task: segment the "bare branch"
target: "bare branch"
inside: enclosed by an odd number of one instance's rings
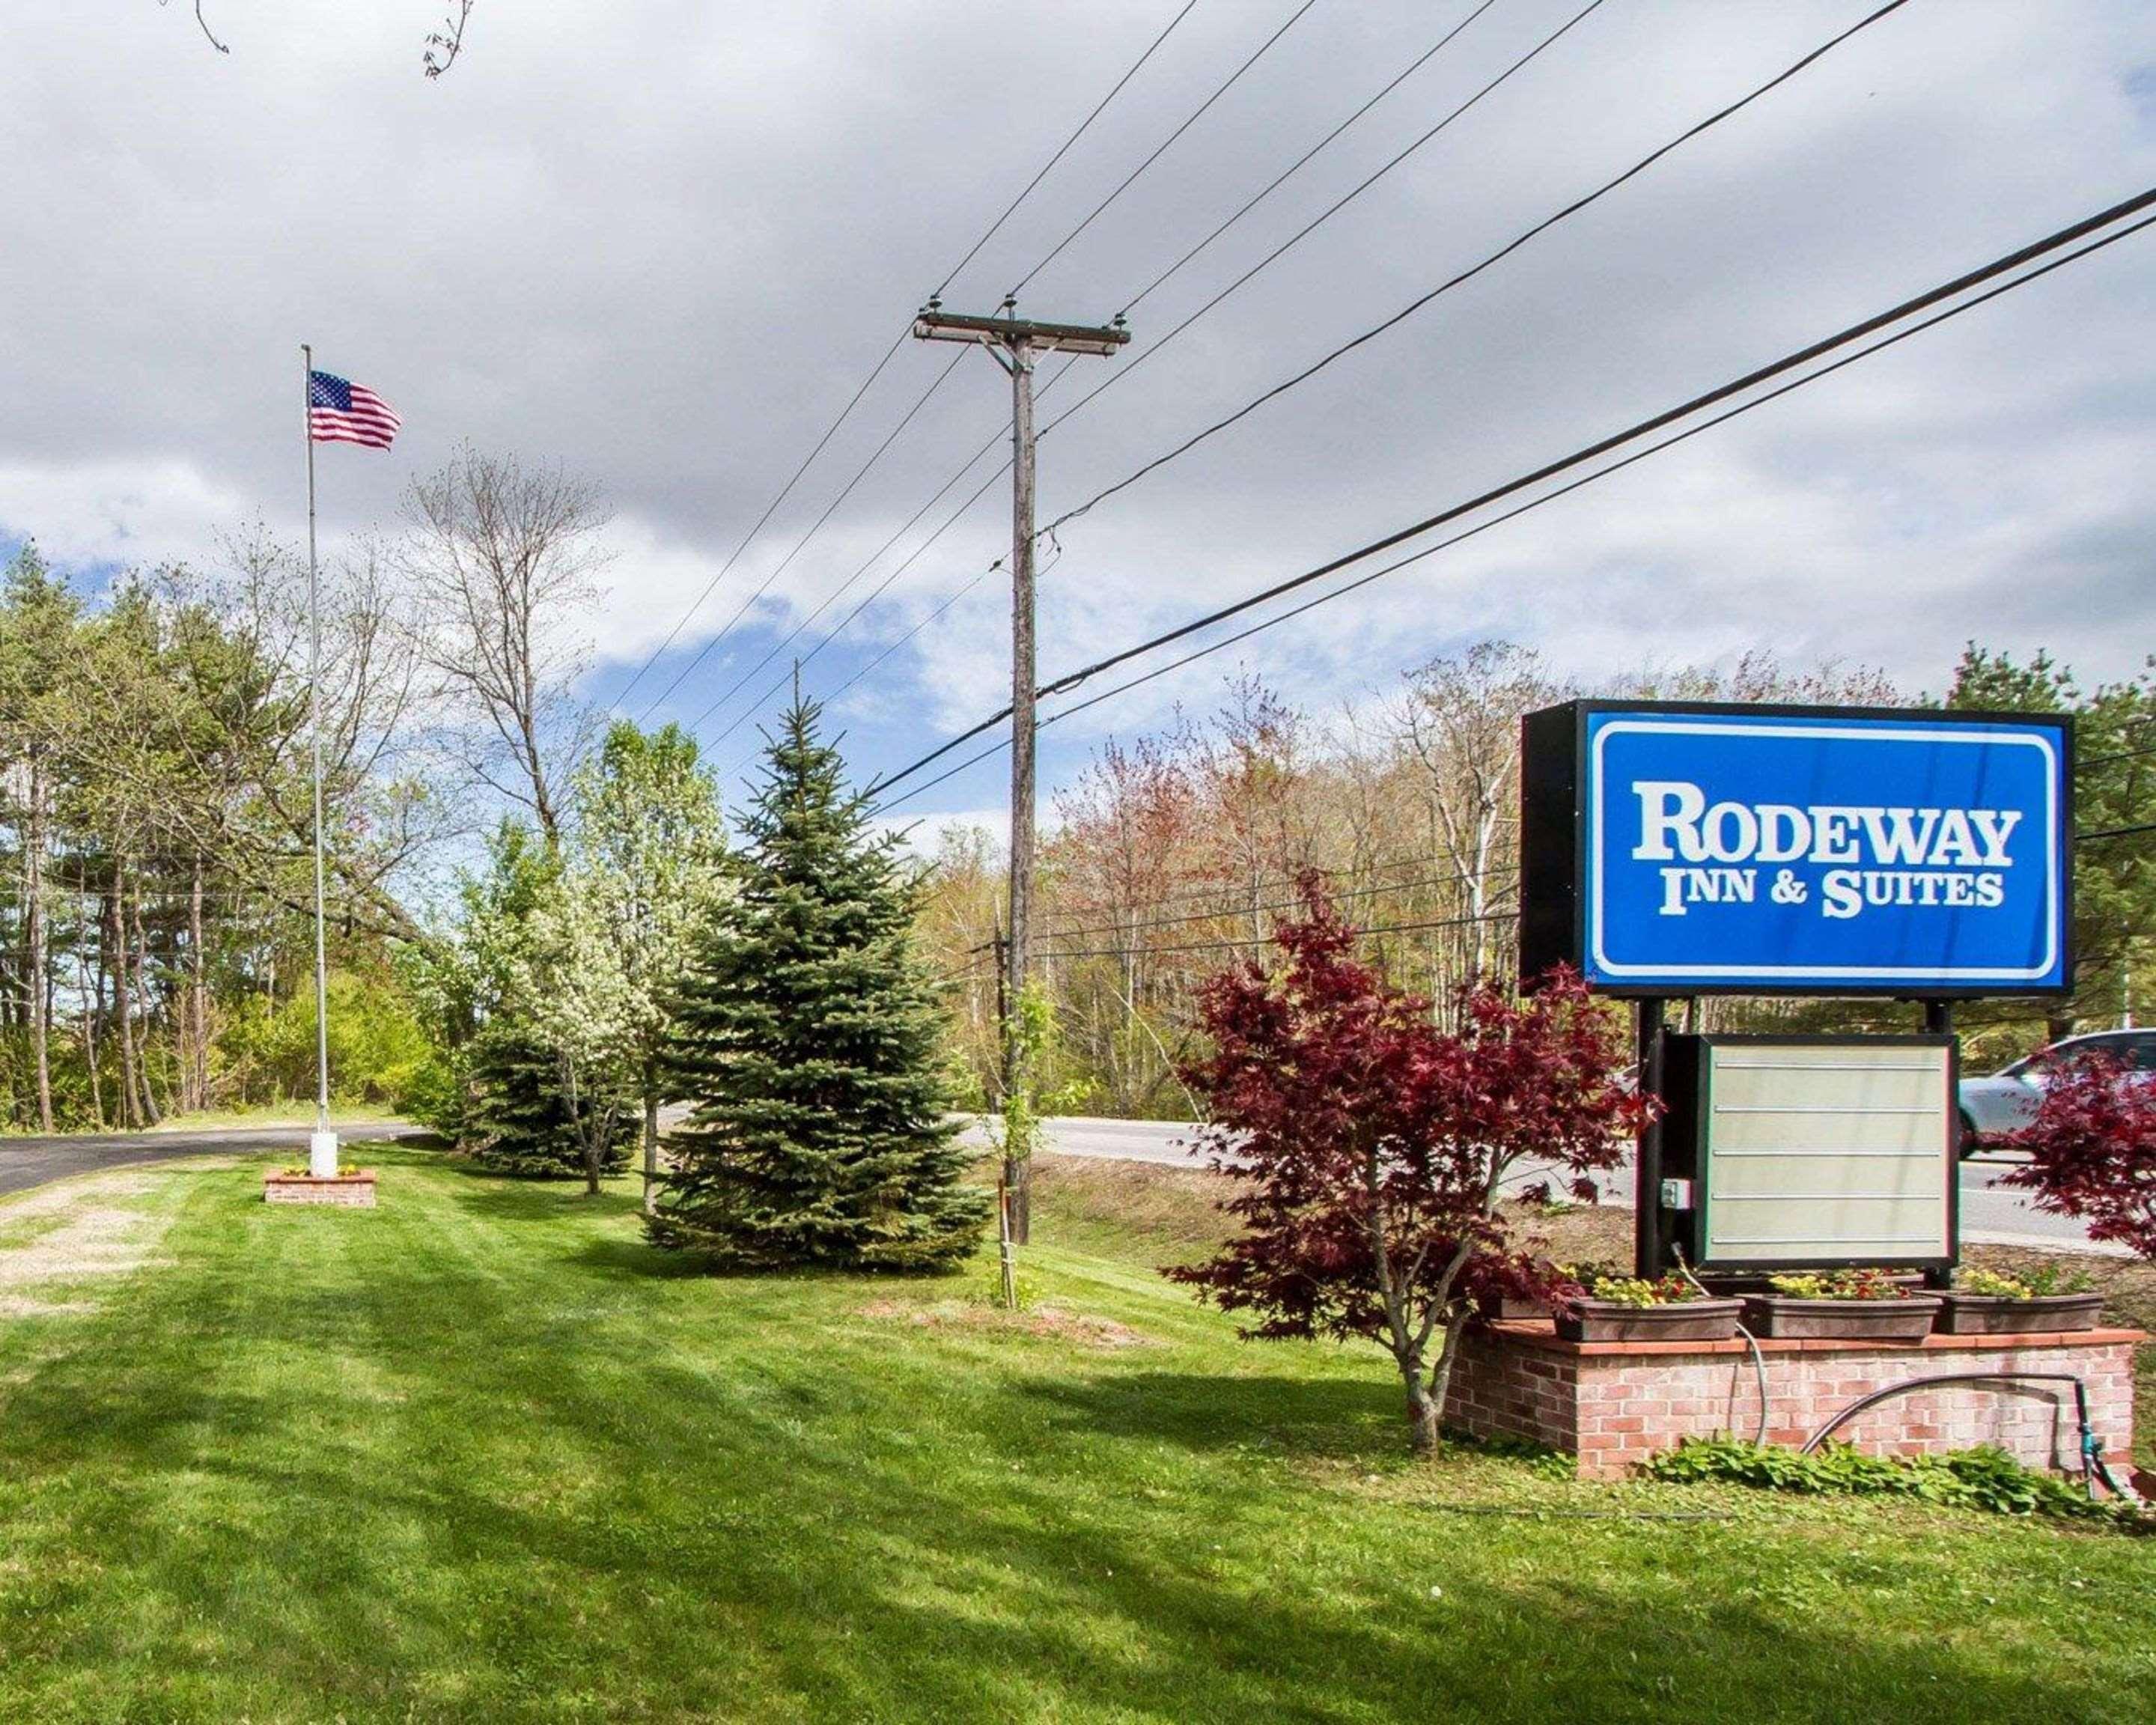
[[[425,74],[429,80],[437,79],[449,69],[460,52],[464,32],[475,0],[458,0],[457,10],[444,20],[444,29],[428,37],[424,58]]]
[[[228,45],[218,39],[208,23],[203,10],[203,0],[194,0],[194,16],[203,35],[218,53],[228,55],[230,50]],[[169,0],[158,0],[161,6],[167,4]]]

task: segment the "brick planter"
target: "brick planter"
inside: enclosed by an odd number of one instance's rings
[[[1559,1339],[1548,1322],[1477,1324],[1463,1339],[1445,1409],[1446,1424],[1476,1436],[1521,1438],[1576,1455],[1583,1477],[1612,1478],[1685,1439],[1733,1432],[1748,1439],[1759,1420],[1757,1378],[1743,1341],[1573,1343]],[[2100,1329],[2003,1337],[1933,1335],[1915,1345],[1811,1339],[1762,1339],[1768,1385],[1769,1442],[1799,1445],[1844,1408],[1873,1391],[1942,1373],[2061,1372],[2082,1377],[2088,1389],[2092,1425],[2115,1462],[2132,1453],[2133,1352],[2141,1332]],[[1994,1443],[2035,1466],[2077,1467],[2071,1387],[2053,1383],[2012,1391],[1979,1384],[1920,1389],[1869,1409],[1837,1435],[1872,1454],[1937,1454]]]
[[[324,1179],[305,1173],[273,1172],[264,1175],[264,1194],[265,1202],[271,1204],[325,1205],[364,1208],[376,1208],[376,1170],[355,1169]]]

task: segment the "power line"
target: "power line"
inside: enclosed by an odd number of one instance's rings
[[[1041,429],[1040,435],[1044,437],[1061,423],[1218,306],[1224,300],[1272,264],[1429,142],[1474,105],[1533,59],[1601,4],[1604,0],[1593,0],[1591,3],[1553,31],[1451,111],[1285,242],[1143,351],[1110,375],[1109,378]],[[1126,302],[1126,313],[1199,254],[1332,141],[1438,53],[1496,1],[1486,0],[1407,67],[1350,114],[1287,168],[1250,199],[1204,238]],[[856,684],[988,578],[1002,564],[1001,558],[970,578],[931,614],[916,624],[832,692],[830,699]],[[814,658],[866,608],[894,583],[901,571],[895,571],[875,588],[865,600],[824,636],[802,662]],[[783,679],[757,700],[721,737],[729,734],[785,685]],[[1062,370],[1041,388],[1040,393],[1044,398],[1070,370],[1070,361]],[[963,514],[978,497],[978,493],[957,512]],[[1001,435],[1000,432],[991,435],[991,445]],[[851,587],[852,578],[844,586]]]
[[[2135,824],[2075,834],[2077,843],[2090,843],[2156,832],[2156,822]]]
[[[1723,401],[2045,255],[2066,247],[2156,203],[2154,187],[1860,322],[1459,504],[1136,645],[1106,656],[1044,686],[1043,695],[1070,691],[1102,671],[1221,622],[1576,467]],[[2120,229],[1819,371],[1491,521],[1338,588],[1313,603],[1322,603],[1542,504],[1812,381],[2105,247],[2148,224],[2145,222]],[[865,795],[887,788],[998,723],[1009,714],[1006,707],[871,786]],[[1050,723],[1080,708],[1073,706],[1050,716]],[[1306,605],[1273,620],[1297,614]]]
[[[783,558],[768,572],[760,584],[737,606],[735,612],[677,673],[665,690],[644,707],[639,719],[647,716],[665,701],[711,652],[815,536],[952,375],[964,354],[961,351],[936,377]]]
[[[2156,223],[2151,216],[1884,338],[1813,372],[1800,377],[1498,515],[1230,635],[1057,711],[1042,722],[1052,723],[1247,639],[1569,494],[1900,342]],[[1092,672],[1075,673],[1060,686],[1074,687]],[[1172,632],[1168,639],[1190,632],[1186,629]],[[1228,615],[1248,606],[1229,607]]]
[[[1302,0],[1302,3],[1224,80],[1074,228],[1024,274],[1009,291],[1006,299],[1014,299],[1021,290],[1109,208],[1254,66],[1314,5],[1317,0]]]
[[[1209,247],[1426,64],[1493,5],[1497,0],[1481,0],[1481,3],[1347,116],[1183,254],[1126,300],[1121,311],[1125,316]],[[1410,151],[1435,133],[1427,133]]]
[[[1194,313],[1179,323],[1172,330],[1168,330],[1168,334],[1151,345],[1141,354],[1115,371],[1100,388],[1093,390],[1075,403],[1071,403],[1071,408],[1051,420],[1048,424],[1041,428],[1041,434],[1045,438],[1058,425],[1086,405],[1097,394],[1115,384],[1115,379],[1126,377],[1137,364],[1141,364],[1149,358],[1171,341],[1198,321],[1219,304],[1229,298],[1229,294],[1234,291],[1258,274],[1270,267],[1301,242],[1319,228],[1327,222],[1357,198],[1382,179],[1442,131],[1447,125],[1450,125],[1470,108],[1481,100],[1492,90],[1517,71],[1540,53],[1559,38],[1563,37],[1574,23],[1578,23],[1597,7],[1602,4],[1602,0],[1594,0],[1594,4],[1589,4],[1586,10],[1576,15],[1546,37],[1517,60],[1514,60],[1506,69],[1488,82],[1469,100],[1451,112],[1421,135],[1421,138],[1418,138],[1404,149],[1395,155],[1380,168],[1359,183],[1356,187],[1332,205],[1322,213],[1301,228],[1281,246],[1277,246],[1264,259],[1234,280],[1230,285],[1200,306]],[[1199,252],[1202,252],[1230,228],[1237,224],[1245,216],[1248,216],[1253,209],[1257,209],[1258,203],[1262,203],[1322,151],[1347,130],[1364,116],[1373,108],[1390,95],[1409,78],[1424,67],[1444,48],[1453,41],[1453,37],[1456,37],[1471,23],[1479,18],[1494,4],[1496,4],[1496,0],[1481,0],[1481,4],[1473,8],[1466,16],[1440,37],[1438,37],[1438,41],[1424,49],[1401,71],[1389,82],[1368,97],[1344,119],[1325,136],[1310,146],[1281,172],[1267,183],[1247,201],[1244,201],[1244,204],[1217,227],[1194,246],[1186,252],[1163,272],[1153,277],[1152,280],[1139,289],[1123,305],[1123,313],[1128,313],[1138,304],[1138,300],[1147,297],[1152,291],[1176,274],[1185,265],[1199,257]],[[968,583],[951,594],[951,598],[947,598],[929,616],[921,619],[896,640],[886,649],[867,665],[844,681],[839,688],[834,688],[826,699],[834,699],[835,695],[840,695],[865,677],[886,660],[906,643],[911,640],[925,628],[943,614],[952,606],[978,587],[999,567],[1003,567],[1003,557],[999,559],[979,573],[975,573]],[[805,664],[819,654],[838,636],[847,629],[857,616],[878,598],[882,598],[882,594],[896,579],[900,573],[903,573],[903,569],[896,569],[869,593],[869,598],[849,612],[832,629],[829,629],[821,639],[802,660],[802,664]],[[782,680],[775,684],[750,703],[750,709],[743,714],[724,731],[720,734],[720,737],[714,737],[714,742],[721,740],[745,722],[757,710],[761,710],[766,701],[770,701],[773,695],[785,687],[785,680]],[[1039,392],[1045,397],[1056,385],[1060,383],[1071,366],[1071,360],[1066,360],[1061,371],[1046,382]],[[963,509],[968,509],[979,494],[974,494],[974,498],[969,498],[957,513],[963,513]],[[993,444],[1002,434],[999,430],[989,436],[989,444]],[[978,459],[985,452],[985,445],[979,452],[972,459]],[[852,587],[852,577],[845,583],[845,587]],[[700,725],[703,721],[703,717],[696,721],[696,725]],[[867,573],[866,568],[857,573]],[[969,461],[966,465],[973,465],[973,461]],[[938,496],[942,496],[942,491],[938,491]],[[882,552],[877,552],[877,557],[882,557]],[[942,289],[938,289],[938,293],[942,293]],[[944,490],[948,490],[948,485],[944,485]],[[984,485],[980,490],[988,490]],[[924,545],[922,550],[928,550]],[[939,530],[936,536],[940,536]],[[918,521],[918,516],[913,519]],[[706,718],[711,714],[705,714]],[[1288,21],[1294,22],[1294,18]]]
[[[1198,0],[1188,1],[1070,135],[939,284],[932,297],[940,297],[958,275],[1033,192],[1193,10]]]
[[[1082,504],[1057,516],[1050,526],[1060,526],[1134,484],[1329,367],[1342,358],[1393,329],[1451,290],[1469,281],[1549,229],[1597,202],[1682,146],[1794,78],[1842,44],[1907,4],[1909,0],[1887,0],[1885,4],[1811,51],[1745,95],[1703,119],[1612,178],[1533,225],[1477,263],[1420,295],[1389,318],[1330,351],[1321,358],[1112,484]],[[1081,408],[1090,398],[1083,398],[1051,424]],[[1565,28],[1594,10],[1596,0]]]
[[[756,521],[662,641],[614,698],[618,704],[648,674],[788,496],[818,456],[846,421],[910,336],[910,326],[900,332]],[[947,273],[936,291],[939,295],[997,232],[1076,142],[1195,7],[1197,0],[1187,2],[1017,195]]]
[[[906,341],[909,331],[902,329],[834,419],[752,525],[660,644],[613,699],[619,705],[661,658],[793,490],[818,456],[849,418],[858,404]]]
[[[1359,938],[1470,926],[1479,923],[1512,920],[1516,912],[1506,911],[1352,929],[1353,937]],[[1145,957],[1154,957],[1201,951],[1247,947],[1267,943],[1258,937],[1210,941],[1147,948]],[[1090,949],[1044,951],[1043,958],[1070,958],[1127,956],[1123,948],[1093,948]]]
[[[1592,0],[1587,4],[1306,224],[1213,295],[1117,371],[1043,427],[1044,436],[1155,355],[1396,169],[1538,57],[1600,7],[1604,0]],[[1158,280],[1140,293],[1140,298],[1159,284]]]
[[[1257,905],[1225,906],[1132,923],[1114,922],[1044,931],[1044,938],[1073,938],[1096,933],[1140,934],[1153,929],[1230,916],[1263,914],[1300,906],[1301,898],[1276,901]],[[1471,871],[1402,882],[1379,883],[1327,895],[1335,901],[1411,891],[1428,887],[1457,884],[1476,877]],[[1486,881],[1508,880],[1521,872],[1516,867],[1487,871],[1481,877]]]
[[[1174,459],[1275,397],[1291,388],[1360,345],[1398,324],[1446,292],[1482,273],[1512,251],[1595,202],[1660,159],[1794,76],[1836,46],[1905,3],[1907,0],[1889,0],[1887,3],[1817,49],[1751,93],[1704,120],[1600,187],[1548,217],[1475,265],[1435,287],[1383,324],[1336,349],[1313,365],[1174,449],[1153,459],[1082,504],[1058,516],[1041,531],[1050,532],[1068,521],[1092,510],[1111,495]],[[1590,3],[1573,15],[1407,146],[1269,254],[1140,352],[1042,428],[1040,435],[1045,436],[1158,353],[1171,341],[1307,237],[1552,46],[1598,8],[1604,0],[1590,0]],[[1240,212],[1166,273],[1171,275],[1245,212]],[[1167,277],[1163,274],[1131,301],[1132,305]],[[961,589],[961,595],[985,578],[985,571]],[[1349,124],[1371,105],[1368,103],[1350,117]],[[1273,188],[1270,187],[1258,195],[1260,199]],[[1460,28],[1480,13],[1471,14]],[[1315,147],[1322,149],[1329,136]],[[1440,48],[1450,35],[1436,44]],[[1381,90],[1373,102],[1387,92]]]
[[[1604,3],[1604,0],[1590,0],[1590,3],[1544,38],[1268,254],[1147,347],[1070,408],[1042,427],[1040,435],[1044,437],[1211,311],[1231,295],[1274,263],[1435,137],[1481,100],[1515,74]],[[1496,2],[1486,0],[1387,85],[1375,93],[1326,136],[1177,261],[1126,302],[1126,313],[1203,251],[1406,79],[1424,64]],[[1000,567],[1000,560],[973,576],[928,618],[923,619],[833,693],[839,693],[858,681],[901,646]],[[863,607],[857,607],[841,624],[827,634],[809,657],[813,657],[851,622]],[[1063,370],[1041,388],[1043,397],[1069,372],[1068,362]],[[870,602],[889,587],[897,572],[870,594]],[[768,693],[752,704],[752,712],[770,697]],[[1066,516],[1041,531],[1050,532]]]
[[[1199,897],[1219,898],[1230,891],[1264,891],[1297,886],[1301,871],[1297,875],[1264,877],[1253,880],[1186,886],[1159,894],[1154,901],[1158,904],[1182,903]],[[1332,865],[1311,865],[1308,871],[1328,877],[1344,875],[1357,877],[1397,870],[1428,868],[1433,860],[1431,855],[1424,855]],[[1398,889],[1471,878],[1479,872],[1493,878],[1515,872],[1507,868],[1496,870],[1467,870],[1433,881],[1398,883]]]
[[[2075,765],[2077,771],[2116,763],[2122,761],[2143,757],[2156,753],[2156,744],[2105,755],[2076,759]]]
[[[858,581],[1004,437],[1000,428],[982,447],[975,451],[912,515],[742,678],[701,712],[688,728],[696,730],[728,702],[741,687]],[[868,605],[893,584],[983,497],[1009,470],[1009,461],[992,473],[837,624],[797,662],[796,670],[813,660]],[[742,713],[711,739],[713,747],[728,737],[788,683],[783,675],[749,703]],[[1000,558],[961,591],[968,591],[1003,562]],[[952,365],[965,357],[962,350]]]

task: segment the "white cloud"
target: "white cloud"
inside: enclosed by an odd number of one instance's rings
[[[467,440],[593,476],[617,510],[604,599],[589,620],[603,697],[667,636],[921,299],[1161,23],[1148,0],[1102,0],[1079,32],[1004,8],[997,53],[982,53],[978,10],[937,6],[485,3],[449,78],[418,75],[427,4],[226,0],[214,55],[181,8],[33,8],[0,63],[0,527],[84,568],[213,554],[216,533],[259,513],[289,538],[304,521],[296,343],[389,396],[408,423],[394,455],[326,451],[321,495],[327,540],[393,521],[403,484]],[[2145,185],[2156,162],[2156,12],[2118,0],[2032,8],[1971,1],[1897,12],[1753,107],[1358,353],[1067,528],[1043,584],[1043,670],[1055,673],[1410,521]],[[1218,673],[1244,661],[1312,703],[1389,684],[1402,666],[1475,634],[1530,639],[1580,674],[1769,647],[1880,663],[1910,685],[1937,686],[1964,638],[2054,649],[2094,676],[2129,671],[2156,631],[2148,471],[2156,469],[2155,235],[2140,239],[1296,622],[1074,720],[1050,752],[1213,699]],[[1569,14],[1570,0],[1498,7],[1132,316],[1134,347],[1043,393],[1045,419],[1118,370],[1128,375],[1041,444],[1043,511],[1064,509],[1382,316],[1862,15],[1848,2],[1602,8],[1369,194],[1168,347],[1171,327]],[[969,356],[814,537],[803,537],[947,357],[908,346],[683,633],[699,646],[769,577],[770,588],[665,706],[735,755],[754,739],[742,706],[897,566],[1003,458],[997,448],[878,562],[870,557],[1003,421],[1004,377]],[[1373,0],[1315,11],[1024,292],[1034,316],[1103,317],[1466,10]],[[1277,22],[1240,7],[1200,9],[950,290],[952,305],[987,308]],[[996,574],[838,698],[833,713],[870,766],[895,764],[1004,701],[1009,618]],[[811,692],[829,692],[989,566],[1008,541],[1008,500],[997,483],[809,668]],[[988,768],[927,800],[993,795]],[[639,708],[681,667],[677,650],[630,702]]]

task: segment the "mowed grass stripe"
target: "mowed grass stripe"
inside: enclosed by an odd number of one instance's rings
[[[1373,1353],[1250,1344],[1150,1272],[1143,1237],[1104,1257],[1060,1248],[1052,1189],[1026,1266],[1055,1312],[1120,1331],[999,1319],[968,1299],[978,1273],[933,1283],[695,1276],[642,1243],[627,1186],[602,1197],[485,1178],[425,1152],[367,1148],[384,1179],[375,1213],[271,1209],[259,1202],[259,1168],[156,1176],[175,1214],[159,1255],[83,1315],[0,1326],[1,1717],[51,1719],[1518,1719],[1964,1717],[2006,1711],[2061,1718],[2130,1718],[2156,1677],[2155,1550],[2143,1543],[1920,1509],[1552,1481],[1515,1461],[1457,1455],[1426,1471],[1404,1462],[1396,1389]],[[1577,1521],[1460,1512],[1708,1508],[1731,1518],[1710,1524]],[[1089,1245],[1107,1227],[1096,1193],[1082,1219]]]

